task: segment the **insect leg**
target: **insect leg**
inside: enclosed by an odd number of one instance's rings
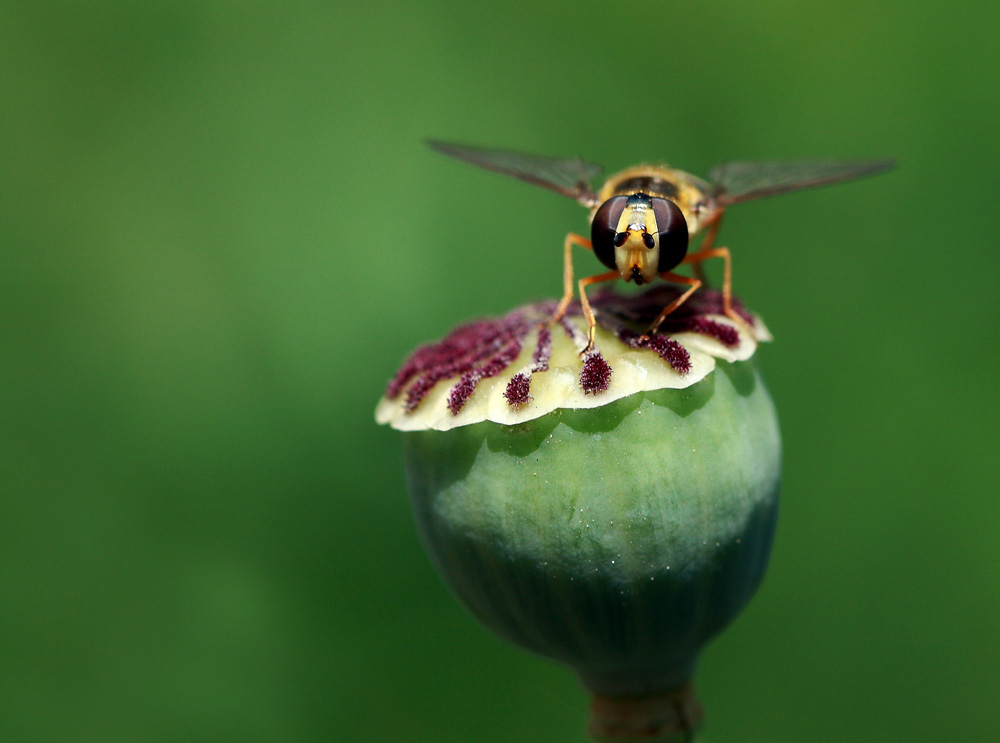
[[[670,272],[663,272],[658,274],[665,280],[677,283],[687,284],[690,288],[663,309],[659,315],[646,331],[646,335],[654,334],[666,317],[686,301],[703,283],[700,279],[688,277]]]
[[[716,212],[717,216],[712,217],[708,225],[708,230],[699,247],[698,253],[712,249],[715,239],[720,227],[724,211]],[[693,270],[696,278],[700,280],[705,287],[709,285],[702,266],[702,262],[698,261],[693,264]]]
[[[592,251],[591,241],[575,233],[568,233],[564,241],[564,292],[556,311],[548,325],[552,325],[562,319],[573,297],[573,279],[572,248],[574,244]]]
[[[604,273],[581,279],[578,284],[583,314],[588,324],[588,343],[586,347],[579,355],[584,356],[593,349],[596,323],[590,304],[585,293],[585,287],[592,284],[613,281],[619,277],[618,271],[613,270]]]
[[[723,310],[726,315],[740,326],[750,331],[751,337],[755,337],[752,329],[748,324],[732,307],[731,260],[731,254],[727,247],[702,249],[685,257],[682,263],[692,263],[699,266],[703,261],[711,258],[720,257],[724,258],[724,275],[722,291],[723,297]]]

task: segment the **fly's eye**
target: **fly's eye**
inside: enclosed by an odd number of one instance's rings
[[[616,269],[615,248],[621,246],[627,238],[627,234],[618,232],[617,227],[628,200],[627,196],[615,196],[603,203],[598,209],[594,216],[592,223],[591,237],[593,249],[596,257],[606,266],[612,269]]]
[[[680,264],[687,252],[689,236],[686,220],[678,206],[669,200],[660,198],[651,198],[652,207],[656,221],[659,246],[658,272],[668,271]]]
[[[644,232],[642,237],[644,245],[649,249],[653,249],[655,246],[655,242],[652,236],[648,232]]]

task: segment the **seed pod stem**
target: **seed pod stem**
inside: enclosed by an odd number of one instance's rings
[[[603,743],[617,743],[640,740],[650,743],[686,743],[692,740],[703,719],[703,710],[695,696],[691,684],[685,684],[673,691],[657,695],[640,697],[613,697],[594,695],[591,705],[588,732],[594,739]]]

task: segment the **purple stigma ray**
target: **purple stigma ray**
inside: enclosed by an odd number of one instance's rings
[[[584,359],[579,381],[585,394],[597,394],[608,389],[613,370],[603,357],[600,352],[594,349]],[[587,345],[587,336],[573,324],[564,317],[559,321],[564,330],[577,347],[581,349]],[[604,324],[603,317],[600,324]]]
[[[691,368],[690,356],[687,350],[678,342],[663,335],[657,334],[646,339],[646,347],[654,351],[676,371],[680,374],[687,374]],[[640,339],[645,337],[641,335]]]
[[[632,348],[653,350],[679,374],[686,374],[691,370],[690,354],[680,343],[659,333],[649,336],[645,334],[641,335],[624,324],[607,318],[604,323],[615,335],[619,340]]]
[[[652,336],[642,335],[628,329],[622,329],[622,331],[616,334],[620,340],[633,348],[651,350],[655,352],[679,374],[687,374],[691,368],[690,355],[684,347],[676,341],[658,333]]]
[[[551,332],[548,327],[544,327],[539,330],[537,345],[532,360],[533,361],[532,372],[542,372],[547,371],[552,350],[552,339]]]
[[[475,372],[467,372],[456,385],[452,387],[447,404],[449,409],[453,415],[457,415],[467,400],[473,393],[480,378]]]
[[[671,323],[669,316],[664,323],[666,329],[673,332],[694,332],[714,338],[728,347],[737,347],[740,341],[738,330],[732,326],[717,322],[707,318],[698,316],[685,318]]]
[[[587,355],[583,362],[583,368],[580,375],[580,384],[586,394],[597,394],[608,389],[613,370],[598,350]]]
[[[482,379],[493,377],[500,373],[519,355],[521,348],[521,339],[515,338],[490,359],[482,366],[464,374],[459,382],[452,388],[448,399],[447,406],[453,415],[458,415]]]
[[[513,376],[510,380],[503,395],[511,407],[518,409],[532,399],[530,392],[530,376],[522,372]]]
[[[552,340],[551,331],[546,327],[540,327],[538,334],[530,368],[514,375],[509,381],[506,389],[503,394],[509,405],[516,410],[529,402],[532,398],[530,391],[531,380],[534,373],[548,371],[552,348]]]

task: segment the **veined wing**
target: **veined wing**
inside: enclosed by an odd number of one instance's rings
[[[709,179],[713,187],[713,201],[721,207],[787,192],[826,185],[859,178],[885,171],[894,165],[893,159],[875,160],[782,161],[768,162],[735,162],[719,165],[710,170]]]
[[[597,199],[591,181],[603,171],[601,166],[580,158],[564,159],[541,156],[507,150],[455,144],[430,140],[426,144],[436,151],[486,169],[505,174],[554,191],[574,199],[588,207],[596,205]]]

